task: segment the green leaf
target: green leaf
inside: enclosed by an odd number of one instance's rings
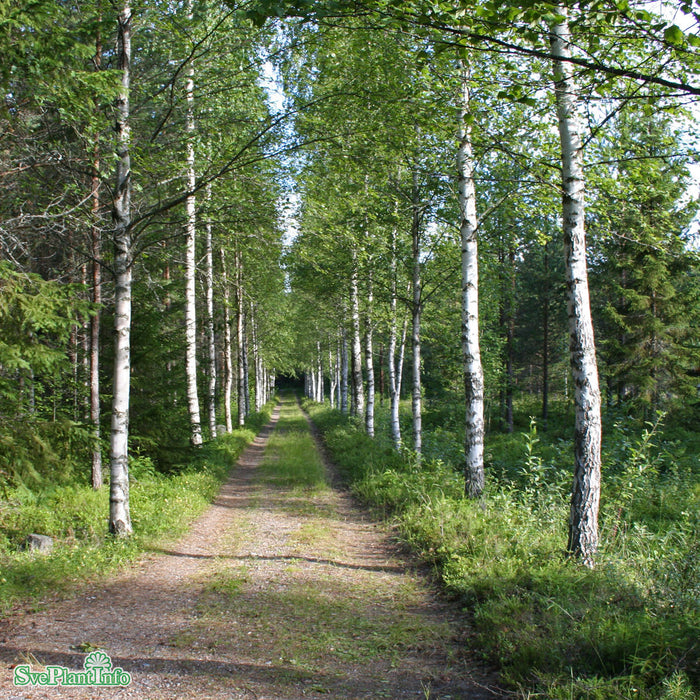
[[[664,40],[668,43],[677,46],[681,46],[683,43],[684,37],[683,33],[677,25],[673,25],[666,28],[664,32]]]
[[[531,97],[521,97],[516,100],[518,104],[524,104],[528,106],[532,106],[532,107],[536,106],[537,102],[538,101]]]

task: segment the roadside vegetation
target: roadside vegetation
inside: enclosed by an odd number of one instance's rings
[[[61,479],[47,478],[28,484],[5,485],[0,507],[0,615],[16,604],[25,604],[51,594],[72,589],[90,579],[104,575],[132,561],[155,544],[176,539],[184,533],[194,518],[209,505],[241,453],[270,418],[271,403],[260,412],[249,415],[245,426],[208,443],[199,450],[181,448],[179,462],[168,462],[166,469],[149,457],[136,454],[130,458],[130,484],[132,517],[136,527],[136,535],[128,540],[107,535],[106,515],[109,511],[109,487],[93,491],[87,473],[67,472]],[[45,555],[23,550],[23,544],[30,533],[48,535],[54,539],[53,551]]]
[[[616,699],[627,698],[686,700],[699,697],[700,496],[698,435],[665,423],[663,414],[646,424],[621,416],[607,418],[604,449],[604,498],[601,511],[602,545],[595,569],[583,568],[565,557],[565,526],[570,488],[570,450],[564,406],[552,412],[547,432],[538,431],[537,421],[522,422],[513,434],[490,434],[487,444],[488,485],[482,499],[463,499],[463,476],[458,472],[461,443],[459,411],[451,413],[443,402],[439,412],[426,412],[424,462],[419,467],[409,452],[395,452],[387,434],[371,439],[356,422],[325,406],[307,401],[306,406],[353,492],[382,515],[393,519],[403,539],[431,563],[449,591],[460,598],[473,617],[477,649],[501,670],[502,679],[523,697]]]

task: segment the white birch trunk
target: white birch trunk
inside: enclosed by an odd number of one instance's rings
[[[90,404],[90,417],[95,443],[92,453],[92,486],[95,490],[102,488],[102,452],[100,442],[101,433],[100,428],[100,385],[99,368],[100,332],[102,293],[101,266],[99,261],[101,256],[101,234],[98,220],[100,207],[99,186],[99,145],[95,144],[92,180],[92,194],[93,200],[92,213],[94,222],[91,234],[92,254],[92,281],[93,287],[92,300],[96,311],[90,320],[90,355],[89,360]],[[98,66],[101,55],[101,49],[98,37],[96,59]]]
[[[342,333],[341,354],[341,367],[340,390],[340,407],[341,411],[344,415],[348,414],[348,375],[349,371],[348,362],[347,332],[343,327]]]
[[[195,158],[194,79],[194,66],[190,63],[186,83],[186,95],[187,107],[186,124],[187,146],[187,188],[190,193],[186,199],[186,247],[185,270],[185,301],[186,371],[188,410],[190,419],[191,445],[198,446],[202,444],[202,434],[197,382],[196,331],[196,290],[195,286],[196,264],[196,199],[194,191],[196,185]],[[187,15],[190,22],[193,16],[192,0],[187,1]]]
[[[329,338],[328,355],[329,365],[329,398],[330,408],[332,409],[336,407],[335,395],[337,388],[337,362],[334,360],[333,349]]]
[[[353,398],[352,405],[353,415],[363,416],[365,403],[362,370],[362,348],[360,326],[358,275],[358,264],[356,251],[353,247],[351,283],[350,287],[351,321],[352,334],[351,345],[351,363]]]
[[[208,359],[208,402],[209,428],[212,439],[216,437],[216,395],[217,379],[216,356],[216,341],[214,317],[214,274],[212,228],[211,219],[207,218],[205,229],[205,260],[207,331]],[[206,196],[207,202],[211,202],[211,183],[206,187]]]
[[[115,311],[114,326],[115,332],[114,369],[110,451],[110,498],[109,531],[113,534],[124,538],[132,533],[129,500],[128,450],[130,386],[130,347],[132,268],[130,141],[129,108],[131,48],[131,11],[129,0],[125,0],[118,17],[118,66],[122,73],[120,94],[116,101],[117,120],[116,125],[116,151],[117,159],[113,207],[114,227]]]
[[[601,483],[601,406],[594,336],[590,307],[587,272],[584,208],[584,183],[581,129],[578,118],[576,88],[571,64],[563,60],[556,60],[554,66],[555,91],[562,155],[562,174],[563,218],[570,341],[570,355],[574,387],[575,419],[574,458],[574,475],[570,511],[568,551],[589,567],[593,566],[598,543],[598,517]],[[571,54],[571,38],[567,18],[552,29],[551,39],[552,55],[560,59],[567,59]],[[563,17],[567,17],[567,9],[561,6],[558,11]]]
[[[401,436],[399,418],[399,389],[397,379],[396,354],[397,336],[396,319],[393,315],[391,323],[387,362],[388,366],[390,399],[390,427],[392,439],[395,449],[399,450],[401,447]]]
[[[93,161],[91,183],[92,209],[93,224],[91,234],[93,301],[95,312],[90,321],[89,390],[90,422],[92,427],[95,444],[92,451],[92,459],[91,480],[93,489],[100,490],[103,481],[100,419],[100,391],[99,362],[102,292],[102,277],[100,261],[102,252],[101,230],[99,225],[100,205],[100,150],[99,139],[96,139],[93,149]],[[101,33],[98,27],[96,36],[94,64],[96,72],[101,69],[102,55],[102,46]]]
[[[421,375],[421,342],[420,338],[421,318],[421,305],[414,300],[412,307],[412,332],[411,336],[412,346],[412,419],[413,441],[413,449],[419,461],[422,453],[422,398]]]
[[[254,390],[255,398],[255,411],[260,412],[265,402],[264,391],[265,391],[263,363],[259,345],[257,324],[256,317],[253,315],[251,324],[252,332],[253,351],[255,370],[255,386]]]
[[[390,317],[389,341],[387,358],[390,398],[390,424],[392,440],[396,451],[401,449],[401,435],[399,417],[400,381],[397,375],[397,325],[398,321],[397,308],[397,274],[396,247],[397,231],[393,228],[391,239],[391,252],[390,263],[391,285]]]
[[[324,379],[322,359],[322,353],[321,342],[317,339],[316,348],[317,352],[316,365],[317,378],[316,383],[316,390],[315,401],[322,404],[324,400]]]
[[[341,407],[341,387],[342,381],[341,377],[342,363],[342,356],[341,339],[338,335],[336,347],[336,362],[335,366],[336,378],[336,407],[339,411]]]
[[[246,412],[246,403],[245,396],[246,386],[245,367],[244,312],[242,281],[242,267],[240,257],[240,252],[234,253],[234,261],[236,273],[236,304],[237,326],[237,345],[238,389],[237,403],[238,407],[238,422],[239,426],[243,426],[245,422]]]
[[[398,419],[398,410],[402,384],[405,353],[406,344],[408,329],[408,314],[404,320],[398,358],[396,374],[397,390],[397,421]]]
[[[244,309],[243,318],[243,341],[242,345],[243,355],[243,370],[244,392],[245,414],[247,416],[251,413],[250,403],[250,373],[249,354],[248,331],[249,322],[248,319],[248,313],[246,309]]]
[[[414,173],[413,202],[412,229],[412,254],[413,260],[412,283],[412,303],[411,307],[412,319],[412,407],[413,448],[419,463],[422,455],[422,396],[421,373],[421,340],[420,336],[421,328],[422,297],[421,274],[421,226],[417,184],[417,174]]]
[[[373,345],[372,310],[373,300],[372,281],[370,276],[369,283],[369,289],[367,299],[368,307],[366,319],[365,350],[365,354],[367,370],[367,399],[365,417],[365,425],[368,435],[373,437],[375,433],[375,381],[373,351]]]
[[[232,396],[233,382],[232,341],[230,307],[230,291],[228,281],[228,274],[225,253],[222,247],[220,253],[222,272],[223,295],[224,311],[224,360],[225,374],[224,397],[224,407],[226,432],[231,433],[233,429],[231,400]]]
[[[466,495],[470,497],[480,496],[484,487],[483,447],[484,443],[484,383],[479,341],[478,258],[476,195],[473,173],[473,155],[470,125],[468,121],[470,106],[469,69],[461,62],[461,86],[459,106],[458,184],[459,194],[461,255],[462,311],[462,346],[466,407],[465,461],[464,467]]]

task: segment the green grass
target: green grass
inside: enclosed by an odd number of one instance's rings
[[[564,556],[570,482],[570,443],[562,437],[564,421],[554,416],[546,434],[521,421],[519,433],[488,436],[488,487],[482,499],[467,502],[462,496],[463,478],[449,462],[462,438],[445,421],[426,419],[425,424],[435,426],[424,440],[430,447],[421,467],[390,449],[385,433],[371,441],[358,425],[325,407],[308,404],[308,409],[354,492],[380,513],[393,518],[406,541],[436,568],[446,587],[463,601],[474,620],[475,646],[487,660],[499,666],[503,680],[523,697],[670,700],[697,698],[700,685],[700,546],[699,529],[700,495],[697,435],[666,437],[661,425],[641,425],[628,420],[608,421],[604,451],[604,496],[601,512],[602,547],[595,570],[584,569]]]
[[[206,444],[202,449],[187,453],[185,463],[165,474],[159,473],[147,457],[136,455],[130,461],[130,506],[134,535],[127,540],[112,538],[107,533],[107,519],[109,508],[109,486],[97,491],[82,483],[32,491],[24,487],[7,492],[0,505],[0,615],[17,605],[36,601],[50,594],[65,592],[132,562],[142,553],[157,544],[177,539],[186,531],[192,521],[211,503],[225,478],[245,447],[270,417],[269,405],[262,413],[252,415],[246,426]],[[55,539],[54,549],[48,556],[22,551],[21,545],[28,534],[33,532],[49,535]]]
[[[308,423],[297,404],[289,399],[282,404],[278,422],[268,442],[260,469],[266,482],[283,487],[296,487],[302,489],[320,489],[327,486],[324,466],[310,431]]]
[[[411,595],[409,590],[397,595],[387,590],[369,590],[367,581],[343,581],[314,577],[290,581],[284,587],[250,588],[245,569],[231,569],[217,573],[214,583],[199,601],[201,633],[216,640],[217,649],[222,652],[239,648],[239,635],[247,636],[245,642],[254,656],[265,656],[309,673],[387,658],[396,663],[410,651],[431,648],[449,636],[447,623],[428,622],[407,605],[399,605],[402,599]],[[237,625],[230,625],[227,620],[231,610],[235,610]]]

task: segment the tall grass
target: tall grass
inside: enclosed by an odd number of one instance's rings
[[[471,614],[475,632],[474,647],[500,668],[503,681],[524,697],[681,700],[697,698],[700,681],[700,571],[698,454],[692,434],[672,442],[664,436],[661,421],[643,427],[623,419],[606,427],[604,498],[601,511],[602,545],[595,570],[586,569],[565,558],[569,487],[569,444],[556,429],[540,434],[535,421],[515,435],[492,435],[487,448],[489,465],[488,486],[483,498],[473,501],[462,498],[463,480],[451,458],[462,437],[442,427],[425,436],[430,449],[421,466],[392,450],[385,439],[370,440],[358,425],[324,406],[307,406],[354,492],[383,515],[392,517],[404,539],[435,567],[447,589],[460,598]]]

